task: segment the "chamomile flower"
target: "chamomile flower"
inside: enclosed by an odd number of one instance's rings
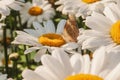
[[[55,13],[55,12],[50,3],[46,0],[32,0],[32,3],[28,2],[24,5],[23,10],[22,8],[20,12],[21,16],[22,22],[23,23],[27,22],[28,27],[31,26],[32,22],[35,21],[42,22],[48,20],[49,20],[54,17]]]
[[[16,10],[17,11],[21,9],[23,7],[20,7],[24,5],[24,4],[18,1],[12,0],[0,0],[0,13],[1,13],[6,16],[10,14],[10,9]]]
[[[82,36],[80,35],[78,38],[79,41],[77,42],[82,43],[82,48],[84,49],[97,48],[104,45],[109,47],[109,50],[113,50],[120,51],[120,5],[119,7],[120,1],[118,0],[118,3],[116,4],[111,4],[105,7],[104,14],[105,15],[103,15],[99,13],[94,12],[92,15],[92,16],[87,17],[85,23],[86,21],[86,25],[90,28],[91,28],[91,29],[83,31]]]
[[[25,80],[34,80],[32,79],[39,80],[119,80],[120,78],[119,69],[120,71],[120,62],[119,64],[120,59],[117,59],[119,61],[116,61],[116,58],[120,55],[119,53],[113,57],[112,58],[113,54],[111,53],[106,53],[105,48],[106,47],[102,47],[96,51],[95,52],[92,61],[90,59],[88,55],[82,55],[77,53],[72,55],[71,58],[65,51],[61,49],[57,49],[52,52],[52,55],[48,55],[48,54],[42,56],[41,60],[42,64],[41,66],[37,67],[34,71],[27,69],[23,71],[22,75]]]
[[[43,26],[44,24],[44,27],[40,24],[36,22],[33,23],[33,25],[35,29],[25,29],[25,32],[21,31],[17,31],[18,36],[15,39],[12,43],[17,44],[22,44],[32,46],[32,47],[26,50],[25,53],[26,54],[31,52],[35,50],[39,50],[35,56],[35,61],[39,61],[40,60],[40,56],[45,53],[47,49],[51,52],[51,50],[53,50],[55,48],[62,47],[68,50],[75,49],[78,47],[77,43],[73,42],[67,43],[66,42],[62,36],[63,35],[61,35],[65,25],[66,21],[67,20],[61,20],[58,24],[56,28],[58,29],[55,29],[55,27],[54,23],[50,20],[46,22],[44,22]]]
[[[103,10],[105,5],[111,3],[115,1],[116,0],[58,0],[56,3],[56,5],[60,5],[57,9],[57,10],[62,12],[64,14],[73,14],[77,16],[75,17],[79,17],[82,16],[84,18],[89,15],[91,15],[92,12],[95,11],[102,13]]]

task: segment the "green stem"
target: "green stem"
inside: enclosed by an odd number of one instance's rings
[[[29,55],[27,54],[25,55],[26,59],[27,68],[31,69],[30,68],[29,59]]]
[[[13,33],[14,31],[14,27],[12,23],[12,17],[10,15],[8,19],[9,19],[10,32],[11,38],[10,36],[11,42],[12,42],[14,38]],[[14,50],[12,46],[11,50],[13,53]]]
[[[20,28],[22,31],[24,28],[21,21],[20,12],[18,16]]]
[[[18,79],[18,75],[17,66],[17,60],[14,60],[13,65],[13,77],[17,79]]]
[[[3,33],[3,39],[4,47],[4,51],[5,63],[5,71],[8,75],[8,58],[7,47],[6,34],[6,26],[4,26]]]
[[[29,54],[26,54],[25,56],[26,60],[27,68],[31,69],[30,68],[29,59]],[[24,50],[26,50],[26,46],[24,46]]]

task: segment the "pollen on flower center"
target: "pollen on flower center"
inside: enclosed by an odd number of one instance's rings
[[[84,2],[88,4],[93,3],[101,0],[81,0]]]
[[[63,80],[104,80],[100,77],[95,75],[87,74],[78,74],[76,75],[68,76],[68,77]]]
[[[49,33],[47,34],[43,34],[43,35],[39,37],[39,42],[44,45],[49,46],[59,47],[63,45],[64,43],[65,45],[65,41],[61,35],[53,33]]]
[[[120,44],[120,20],[118,21],[112,25],[111,29],[110,30],[110,34],[112,38],[115,43]]]
[[[37,16],[43,13],[43,9],[38,6],[33,6],[35,7],[31,7],[28,12],[29,14],[33,16]]]

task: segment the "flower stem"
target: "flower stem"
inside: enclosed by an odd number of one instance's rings
[[[27,68],[31,69],[30,68],[29,59],[29,54],[26,54],[25,56],[26,60]],[[24,46],[25,51],[26,50],[26,46]]]
[[[13,73],[15,78],[18,79],[18,75],[17,66],[17,60],[13,62]]]
[[[8,58],[7,47],[6,34],[6,27],[4,25],[3,29],[4,27],[3,32],[3,39],[4,47],[4,51],[5,63],[5,71],[8,75]]]

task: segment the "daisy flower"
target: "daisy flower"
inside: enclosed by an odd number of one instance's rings
[[[111,4],[105,7],[105,9],[103,13],[105,14],[103,15],[99,13],[94,12],[91,16],[87,17],[85,23],[86,21],[86,25],[90,28],[91,28],[91,29],[83,31],[82,36],[80,35],[78,38],[78,43],[82,43],[82,48],[84,49],[97,48],[104,45],[109,47],[109,50],[113,50],[120,51],[120,44],[119,46],[120,42],[120,5],[119,7],[120,1],[118,0],[118,3],[116,4]]]
[[[56,5],[60,5],[57,9],[57,10],[62,12],[64,14],[73,14],[77,16],[75,17],[79,17],[82,16],[84,18],[91,14],[93,12],[91,11],[96,11],[102,13],[103,10],[105,5],[115,1],[116,0],[58,0],[56,3]]]
[[[95,51],[92,61],[90,59],[88,55],[82,55],[77,53],[72,55],[71,57],[61,49],[57,49],[52,52],[52,55],[48,55],[48,54],[42,56],[41,60],[42,64],[41,66],[37,67],[34,71],[27,69],[23,71],[22,75],[24,79],[25,80],[34,80],[32,79],[39,80],[119,80],[120,78],[119,69],[120,71],[120,58],[117,62],[116,59],[120,55],[119,53],[113,57],[113,53],[106,53],[105,48],[106,47],[102,47]]]
[[[50,20],[47,21],[43,23],[44,27],[40,24],[36,22],[33,23],[34,29],[25,29],[25,32],[21,31],[17,31],[18,36],[15,39],[12,43],[17,44],[22,44],[32,46],[34,46],[30,48],[25,51],[25,54],[29,53],[35,50],[39,49],[39,50],[36,55],[35,57],[35,61],[39,61],[40,60],[40,56],[45,53],[47,49],[51,52],[51,50],[55,48],[62,47],[68,50],[75,49],[78,47],[77,43],[74,42],[66,43],[61,34],[62,34],[62,32],[66,22],[66,20],[61,20],[58,24],[56,28],[58,29],[55,29],[55,27],[54,23]]]
[[[21,9],[22,7],[20,6],[24,5],[24,4],[18,1],[12,0],[0,0],[0,13],[1,13],[6,16],[10,14],[10,9],[17,10],[17,11]]]
[[[32,0],[32,3],[29,2],[25,3],[24,7],[22,7],[24,8],[20,10],[20,11],[22,22],[23,23],[27,22],[28,27],[31,26],[32,22],[35,21],[42,22],[50,19],[54,17],[55,13],[55,12],[50,3],[46,0]]]

